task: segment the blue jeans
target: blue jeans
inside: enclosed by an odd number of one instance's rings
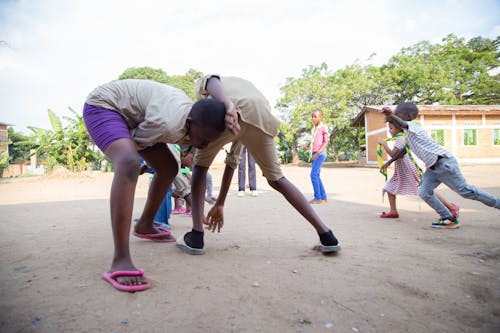
[[[168,192],[161,204],[159,209],[154,219],[155,222],[163,224],[168,224],[169,219],[171,214],[172,206],[171,208],[172,187],[170,187]]]
[[[320,178],[320,173],[321,167],[327,156],[326,151],[324,151],[314,160],[312,162],[311,170],[310,175],[313,188],[314,192],[314,200],[326,200],[327,198],[325,190],[322,182]]]
[[[440,215],[444,219],[449,218],[453,215],[446,207],[434,194],[434,190],[439,184],[443,183],[455,192],[465,198],[479,201],[486,205],[500,209],[500,199],[489,193],[468,184],[460,171],[457,160],[453,157],[441,157],[434,165],[426,170],[419,191],[420,197]]]

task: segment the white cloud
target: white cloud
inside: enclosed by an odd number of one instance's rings
[[[47,108],[51,108],[58,114],[66,114],[68,105],[79,111],[88,92],[99,84],[115,79],[128,67],[147,66],[164,69],[168,74],[182,74],[190,68],[227,75],[239,75],[252,81],[264,92],[273,106],[279,97],[279,86],[287,77],[300,75],[303,68],[325,62],[334,70],[352,63],[357,59],[364,60],[376,52],[375,62],[380,65],[403,47],[422,40],[437,42],[450,33],[470,37],[480,35],[490,37],[499,31],[498,19],[493,13],[498,13],[500,5],[494,1],[447,1],[437,4],[426,0],[418,2],[390,0],[378,1],[337,1],[319,0],[287,1],[283,0],[223,1],[108,1],[20,0],[0,2],[0,40],[6,41],[10,47],[0,47],[0,121],[17,124],[16,130],[31,125],[48,128]]]

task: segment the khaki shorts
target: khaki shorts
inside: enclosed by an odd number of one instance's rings
[[[265,178],[269,181],[276,181],[282,178],[283,176],[279,161],[279,157],[274,137],[267,134],[258,128],[241,121],[240,122],[241,130],[236,138],[227,128],[221,137],[208,145],[205,149],[197,149],[194,157],[193,164],[198,166],[209,167],[220,150],[228,143],[233,142],[231,149],[226,158],[225,163],[233,169],[236,169],[239,163],[241,150],[244,144],[261,169]]]

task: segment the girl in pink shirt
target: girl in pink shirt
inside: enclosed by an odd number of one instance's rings
[[[311,158],[312,162],[310,175],[314,193],[314,199],[309,202],[312,204],[319,204],[327,202],[327,196],[322,182],[320,176],[321,167],[326,158],[327,154],[328,137],[329,135],[327,126],[322,123],[323,113],[320,109],[313,111],[312,116],[312,120],[314,127],[312,131]]]

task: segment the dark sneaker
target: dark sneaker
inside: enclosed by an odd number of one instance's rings
[[[191,232],[187,232],[184,236],[177,239],[177,241],[176,246],[183,251],[189,254],[194,255],[202,255],[206,253],[205,249],[203,249],[203,244],[201,248],[196,248],[191,246],[187,244],[186,239],[187,238],[188,238],[188,242],[191,235]]]
[[[446,219],[440,219],[439,221],[432,223],[432,227],[435,228],[450,229],[454,229],[459,228],[459,222],[457,218],[448,218]]]

